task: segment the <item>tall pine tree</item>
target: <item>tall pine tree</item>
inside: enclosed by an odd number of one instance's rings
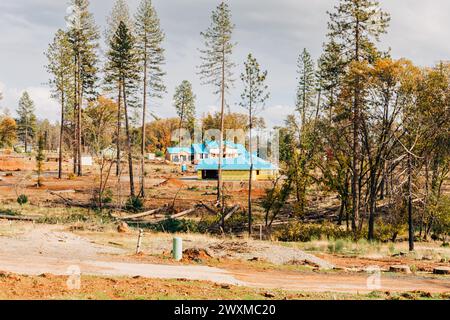
[[[239,104],[246,109],[247,109],[249,117],[249,163],[250,161],[249,175],[248,211],[248,232],[250,236],[252,232],[252,186],[254,166],[253,155],[253,132],[255,116],[260,112],[269,96],[268,90],[268,86],[266,85],[267,71],[262,71],[258,62],[251,54],[249,54],[245,63],[244,62],[245,70],[241,75],[241,79],[244,85],[244,90],[241,96],[242,102]]]
[[[65,115],[68,104],[71,100],[70,91],[72,87],[74,70],[71,47],[69,40],[68,34],[62,30],[58,30],[53,41],[49,46],[47,51],[45,54],[48,60],[48,64],[46,66],[47,71],[50,75],[49,85],[52,90],[52,97],[60,102],[61,108],[61,116],[59,142],[58,177],[60,180],[62,177],[62,167],[63,145],[63,141],[65,125]]]
[[[139,67],[135,44],[135,39],[124,22],[120,22],[118,29],[110,44],[110,49],[108,53],[107,74],[107,81],[110,83],[116,83],[118,80],[123,99],[125,124],[127,149],[128,157],[130,184],[130,196],[134,198],[136,194],[135,192],[133,168],[133,163],[131,139],[130,125],[128,108],[129,106],[130,97],[136,93],[136,87],[139,80]]]
[[[180,85],[176,87],[175,92],[173,99],[174,106],[176,110],[178,116],[180,120],[179,125],[179,130],[180,134],[179,143],[181,143],[181,130],[184,126],[189,129],[190,132],[192,132],[194,128],[195,116],[195,101],[196,97],[193,92],[192,88],[192,84],[188,81],[184,80]]]
[[[148,97],[153,98],[161,98],[166,89],[163,80],[165,73],[162,68],[165,62],[164,51],[162,44],[164,38],[164,34],[160,27],[160,22],[151,0],[141,0],[138,10],[135,17],[135,24],[136,44],[139,61],[142,71],[142,90],[143,94],[142,107],[141,153],[140,195],[145,198],[145,162],[146,140],[146,120]]]
[[[71,24],[68,31],[70,41],[72,49],[72,55],[75,67],[74,70],[74,113],[76,121],[75,138],[74,166],[74,170],[80,177],[82,174],[82,165],[81,161],[82,153],[82,115],[83,103],[86,96],[91,97],[95,95],[95,84],[97,80],[97,68],[98,58],[97,54],[99,35],[92,13],[89,12],[89,0],[71,0],[71,4],[73,11],[70,18]]]
[[[119,26],[120,22],[122,22],[127,26],[128,30],[132,30],[133,23],[130,17],[129,8],[125,0],[116,0],[112,9],[107,19],[107,27],[105,31],[105,37],[107,46],[109,47],[114,38]],[[110,78],[109,85],[113,88],[108,88],[112,91],[117,90],[117,100],[118,106],[117,110],[116,135],[115,139],[116,141],[116,176],[119,176],[120,171],[122,140],[121,135],[123,118],[122,113],[123,103],[121,82],[118,78],[114,83]]]
[[[341,85],[345,70],[346,60],[342,53],[342,47],[332,39],[324,45],[324,51],[318,62],[318,78],[320,79],[319,88],[325,99],[325,108],[328,115],[329,124],[331,123],[335,106],[338,100]]]
[[[363,61],[373,62],[380,55],[375,46],[374,41],[378,41],[380,36],[385,33],[390,21],[389,15],[380,9],[379,2],[374,0],[341,0],[335,8],[334,12],[329,13],[330,21],[328,25],[329,31],[328,36],[341,46],[343,55],[345,56],[347,64],[356,63]],[[352,83],[353,98],[351,111],[352,115],[353,135],[352,158],[352,226],[353,230],[357,232],[360,226],[359,222],[360,200],[360,187],[361,181],[360,177],[362,157],[361,142],[361,113],[363,109],[361,93],[361,80],[356,77]]]
[[[22,95],[19,101],[18,109],[17,110],[18,118],[16,122],[19,130],[19,136],[24,144],[25,148],[25,152],[29,152],[29,148],[28,148],[30,140],[33,138],[36,131],[36,117],[34,113],[35,111],[35,106],[33,101],[26,90]]]
[[[220,95],[221,101],[221,119],[219,143],[218,176],[218,201],[222,200],[223,183],[222,182],[222,163],[224,151],[224,120],[226,101],[226,94],[233,83],[233,69],[235,65],[232,60],[231,56],[235,45],[232,41],[232,34],[235,27],[231,20],[231,12],[227,3],[221,2],[212,13],[211,20],[211,24],[207,30],[201,33],[204,40],[204,49],[200,51],[202,63],[199,68],[199,72],[204,84],[208,84],[213,86],[217,89],[213,93]]]
[[[314,99],[316,91],[316,87],[315,68],[314,63],[309,52],[305,48],[300,55],[297,62],[298,74],[298,79],[297,98],[296,105],[297,109],[300,114],[301,118],[302,126],[306,125],[307,116],[311,110],[315,102]]]

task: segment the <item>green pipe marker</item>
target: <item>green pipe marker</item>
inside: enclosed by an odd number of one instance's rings
[[[178,261],[182,260],[183,250],[183,241],[181,238],[177,237],[176,236],[173,240],[173,256],[174,260]]]

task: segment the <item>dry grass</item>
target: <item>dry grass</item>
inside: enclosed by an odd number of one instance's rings
[[[313,253],[333,253],[350,257],[373,258],[385,258],[395,256],[405,256],[419,260],[424,259],[439,260],[443,259],[447,261],[450,257],[450,248],[446,247],[442,247],[440,242],[430,241],[432,242],[417,242],[415,245],[415,251],[411,253],[408,252],[408,242],[389,243],[369,242],[365,240],[362,240],[355,242],[344,240],[334,240],[330,241],[324,240],[319,240],[303,243],[285,243],[284,245],[297,247],[298,248]]]

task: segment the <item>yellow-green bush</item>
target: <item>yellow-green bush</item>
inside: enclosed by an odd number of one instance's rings
[[[324,238],[329,239],[341,239],[348,238],[353,235],[342,228],[331,223],[315,224],[311,224],[299,222],[292,222],[281,229],[275,232],[274,237],[280,241],[293,242],[307,242]]]

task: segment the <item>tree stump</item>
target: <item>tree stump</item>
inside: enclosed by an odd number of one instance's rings
[[[450,267],[437,267],[433,269],[433,274],[444,275],[450,275]]]
[[[407,265],[393,265],[395,266],[390,266],[389,271],[389,272],[400,273],[410,274],[412,273],[410,267]]]
[[[128,233],[129,231],[129,227],[127,223],[123,222],[122,222],[118,225],[117,230],[120,233]]]

